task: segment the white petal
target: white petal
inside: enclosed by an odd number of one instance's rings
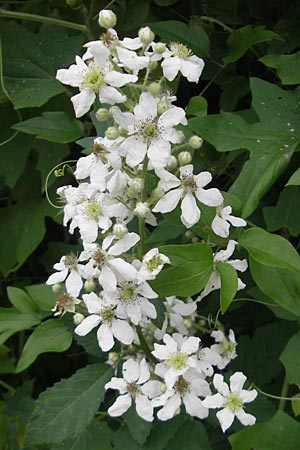
[[[179,394],[175,394],[167,400],[163,408],[159,410],[158,414],[157,412],[157,417],[161,420],[165,421],[170,419],[175,416],[176,413],[180,406],[181,402],[180,396]]]
[[[256,421],[255,415],[254,417],[253,415],[246,413],[242,408],[236,412],[236,415],[237,417],[243,425],[248,426],[254,425]]]
[[[222,407],[224,403],[224,397],[219,393],[212,395],[208,395],[203,401],[203,405],[208,408],[212,408],[213,409]]]
[[[231,216],[226,219],[233,225],[233,226],[238,227],[246,226],[247,224],[247,223],[244,219],[233,216]]]
[[[110,85],[114,87],[122,87],[128,83],[135,83],[138,79],[138,77],[134,75],[121,73],[115,71],[111,71],[105,75],[105,81]]]
[[[97,314],[99,313],[101,309],[102,303],[99,297],[93,292],[92,292],[88,294],[85,294],[82,296],[85,304],[90,314]]]
[[[135,399],[136,403],[136,410],[138,415],[146,421],[148,422],[152,422],[154,418],[153,415],[153,407],[150,400],[145,396],[143,395],[138,394]]]
[[[127,280],[133,280],[135,279],[137,274],[137,270],[129,263],[120,258],[116,258],[114,259],[109,261],[108,264],[109,266],[114,272],[117,276],[120,275],[122,279],[123,278]]]
[[[127,392],[127,384],[123,378],[112,377],[110,381],[109,382],[105,384],[105,389],[111,389],[118,390],[123,394]]]
[[[136,233],[130,232],[132,233],[128,233],[125,235],[120,239],[109,249],[108,254],[114,256],[118,256],[122,254],[123,253],[125,253],[137,243],[140,239],[139,235]]]
[[[50,276],[46,282],[47,285],[50,285],[62,282],[63,281],[64,281],[68,274],[68,269],[66,269],[59,272],[54,273]]]
[[[112,332],[110,328],[107,324],[101,324],[97,332],[97,337],[100,348],[105,352],[110,350],[114,345],[114,341]]]
[[[196,201],[191,192],[187,192],[184,197],[181,206],[182,215],[181,213],[181,219],[184,225],[188,228],[192,227],[194,225],[199,221],[200,217],[200,211],[197,205]]]
[[[134,111],[135,114],[138,120],[145,120],[153,118],[153,119],[156,117],[157,113],[157,101],[150,93],[146,92],[145,92],[140,95],[139,103],[135,106]]]
[[[178,203],[180,200],[182,193],[182,189],[175,189],[165,194],[158,202],[155,206],[152,211],[155,212],[159,212],[164,213],[172,211],[177,207]]]
[[[213,383],[215,387],[223,396],[227,396],[230,393],[228,385],[224,382],[224,378],[223,376],[219,374],[215,374],[213,379]]]
[[[140,373],[140,367],[138,362],[132,359],[128,359],[123,365],[123,369],[122,370],[124,379],[129,383],[135,382],[138,380]]]
[[[145,359],[146,358],[143,358],[140,363],[140,373],[139,378],[137,382],[137,384],[142,384],[146,382],[150,377],[150,373],[148,365]]]
[[[251,402],[256,398],[258,394],[256,390],[254,389],[250,390],[242,390],[239,394],[242,399],[244,402],[245,403]]]
[[[142,297],[140,306],[143,314],[152,319],[155,319],[157,316],[157,312],[155,306],[145,298],[143,298]]]
[[[103,266],[101,272],[99,276],[99,282],[105,291],[109,293],[110,292],[114,292],[116,291],[117,281],[116,277],[114,273],[109,267],[105,266]]]
[[[181,64],[180,63],[180,59],[177,57],[171,57],[166,59],[162,62],[161,67],[162,67],[164,76],[170,81],[173,81],[178,73]]]
[[[72,269],[69,275],[66,280],[66,289],[69,294],[75,297],[77,297],[78,296],[83,285],[83,282],[81,277],[77,271],[73,270]]]
[[[116,103],[122,103],[126,101],[126,96],[120,93],[116,88],[109,86],[102,86],[99,91],[99,99],[101,103],[106,103],[112,105]]]
[[[189,415],[197,417],[200,419],[202,419],[208,416],[208,412],[209,412],[208,408],[205,407],[200,399],[193,394],[191,393],[186,393],[183,398],[183,402],[185,406],[186,410],[186,411]]]
[[[132,397],[128,394],[126,394],[118,397],[115,402],[108,410],[108,414],[113,417],[117,417],[120,416],[127,411],[130,407],[132,402]]]
[[[185,112],[182,108],[178,107],[172,107],[163,113],[160,117],[158,121],[158,125],[162,124],[164,128],[169,128],[179,124],[185,117]]]
[[[181,352],[186,354],[189,355],[198,351],[201,340],[197,337],[192,336],[192,337],[187,338],[183,343],[183,344],[181,348]]]
[[[156,380],[148,380],[142,387],[141,385],[141,390],[143,393],[143,394],[152,399],[161,395],[161,390],[162,384],[160,381]]]
[[[211,227],[214,233],[219,236],[225,238],[229,236],[229,232],[230,226],[228,222],[222,218],[217,215],[216,215],[212,222]]]
[[[195,192],[195,194],[198,200],[204,204],[212,207],[221,205],[223,202],[223,197],[219,190],[215,188],[207,189],[198,188]]]
[[[244,384],[247,379],[245,375],[241,372],[235,372],[230,378],[230,387],[231,391],[238,392],[242,390]]]
[[[223,410],[218,411],[216,415],[219,421],[223,432],[224,432],[232,425],[235,415],[232,411],[227,408],[221,409]]]
[[[97,315],[91,315],[87,317],[75,328],[74,332],[80,336],[84,336],[86,335],[101,322],[101,318]]]
[[[75,95],[76,96],[71,97],[71,100],[73,104],[75,112],[75,114],[77,118],[82,116],[89,111],[91,106],[95,100],[96,96],[94,92],[88,89],[83,89],[80,93]]]
[[[186,59],[182,61],[180,68],[182,75],[186,77],[190,82],[194,82],[198,83],[199,79],[204,67],[204,61],[194,55],[193,56]],[[197,57],[197,60],[193,59]]]
[[[124,320],[118,319],[117,319],[112,322],[112,331],[114,335],[118,340],[126,345],[130,345],[133,341],[135,336],[132,328],[129,324],[129,323]]]

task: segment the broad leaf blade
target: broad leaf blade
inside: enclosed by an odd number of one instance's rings
[[[220,302],[221,310],[223,314],[227,311],[231,304],[236,294],[238,286],[238,278],[237,273],[233,266],[227,263],[223,262],[216,262],[216,268],[219,273],[221,280]]]

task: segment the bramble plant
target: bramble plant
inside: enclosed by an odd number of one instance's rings
[[[298,450],[300,435],[300,332],[299,182],[300,106],[300,77],[299,32],[293,28],[300,11],[294,0],[287,5],[269,2],[270,14],[250,0],[202,2],[191,0],[113,0],[109,3],[79,0],[43,2],[29,0],[16,3],[6,2],[0,10],[0,153],[2,157],[0,188],[3,213],[0,218],[0,268],[7,291],[3,291],[4,305],[0,307],[0,428],[0,450],[250,450]]]

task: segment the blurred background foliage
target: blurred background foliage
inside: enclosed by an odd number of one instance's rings
[[[56,176],[52,169],[62,161],[74,162],[91,143],[90,137],[101,133],[101,123],[75,119],[70,100],[72,91],[55,80],[56,69],[70,66],[75,55],[83,53],[82,43],[99,38],[100,30],[96,19],[100,9],[111,7],[117,15],[119,37],[134,36],[142,25],[150,25],[154,32],[165,41],[181,41],[207,62],[198,86],[183,81],[179,83],[177,104],[186,107],[191,96],[199,98],[189,105],[189,115],[197,114],[190,126],[205,139],[205,144],[195,156],[195,165],[211,171],[220,189],[228,190],[240,200],[239,209],[250,222],[284,236],[298,249],[300,229],[299,185],[300,181],[298,148],[300,127],[298,110],[300,98],[298,87],[300,80],[300,3],[296,0],[143,0],[90,1],[72,0],[26,0],[0,2],[0,261],[1,290],[0,325],[0,450],[34,449],[75,450],[144,449],[224,450],[231,447],[235,450],[249,450],[248,441],[255,450],[299,449],[300,426],[296,419],[300,412],[298,404],[281,404],[275,416],[278,403],[261,398],[255,406],[260,428],[254,433],[235,426],[230,441],[214,429],[213,421],[206,427],[211,440],[194,422],[182,421],[178,432],[177,418],[151,435],[146,444],[135,433],[134,419],[128,417],[126,426],[115,431],[113,439],[111,430],[104,421],[92,423],[77,440],[66,440],[53,446],[23,443],[26,425],[38,395],[54,383],[73,374],[87,363],[97,362],[101,356],[94,337],[72,340],[72,320],[55,321],[50,313],[57,297],[43,284],[62,254],[78,249],[76,236],[70,236],[62,226],[62,213],[48,202],[45,189],[46,180],[51,201],[57,204],[56,187],[75,182],[67,164]],[[261,283],[259,290],[248,274],[247,290],[226,315],[226,325],[235,329],[239,337],[238,358],[232,365],[232,370],[243,370],[250,379],[269,392],[296,395],[300,379],[300,369],[296,375],[292,365],[300,367],[298,322],[300,317],[300,307],[279,308]],[[158,232],[157,242],[174,241],[182,231],[169,228]],[[218,310],[218,296],[202,306],[204,315]],[[292,304],[299,293],[297,285],[291,296]],[[202,231],[195,227],[193,234],[202,238]],[[287,438],[291,439],[288,447],[281,446]],[[151,430],[143,430],[146,439]],[[182,436],[192,436],[189,442]],[[284,407],[291,417],[283,412]]]

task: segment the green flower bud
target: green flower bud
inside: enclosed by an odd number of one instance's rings
[[[101,10],[99,13],[98,22],[100,26],[107,29],[112,28],[116,25],[117,19],[115,14],[110,10]]]
[[[161,91],[161,87],[159,83],[155,82],[152,82],[148,87],[149,94],[150,93],[154,96],[156,96]]]
[[[173,170],[177,168],[178,164],[177,158],[173,155],[171,155],[167,168],[170,170]]]
[[[80,313],[76,313],[73,317],[73,320],[75,325],[79,325],[84,319],[85,317],[84,315]]]
[[[197,149],[201,148],[201,147],[203,143],[203,139],[200,137],[196,135],[192,135],[194,136],[191,136],[188,142],[188,143],[193,149]]]
[[[62,288],[61,284],[57,284],[59,283],[52,285],[52,292],[55,293],[61,293],[59,292],[63,289]]]
[[[158,65],[156,61],[150,61],[148,65],[148,66],[149,71],[153,71],[157,68],[157,64]]]
[[[164,52],[166,49],[166,45],[164,43],[160,42],[156,43],[154,47],[154,51],[159,54],[165,53]]]
[[[155,36],[154,34],[148,26],[141,28],[138,33],[138,37],[140,38],[141,42],[145,44],[149,44],[153,41]]]
[[[187,151],[183,151],[179,153],[177,157],[178,161],[181,166],[189,164],[192,160],[191,154]]]
[[[94,292],[96,287],[96,284],[94,280],[86,280],[84,284],[84,288],[86,292]]]
[[[105,132],[105,136],[109,139],[112,140],[116,139],[119,135],[119,131],[118,128],[114,127],[115,126],[109,126]]]
[[[100,121],[106,121],[109,117],[110,115],[108,110],[104,108],[100,108],[96,111],[95,115],[97,120]]]
[[[116,223],[113,227],[113,234],[119,238],[122,238],[128,231],[128,229],[126,225],[122,223]]]
[[[167,102],[162,100],[159,102],[158,103],[157,108],[158,114],[162,114],[169,109],[169,106]]]

